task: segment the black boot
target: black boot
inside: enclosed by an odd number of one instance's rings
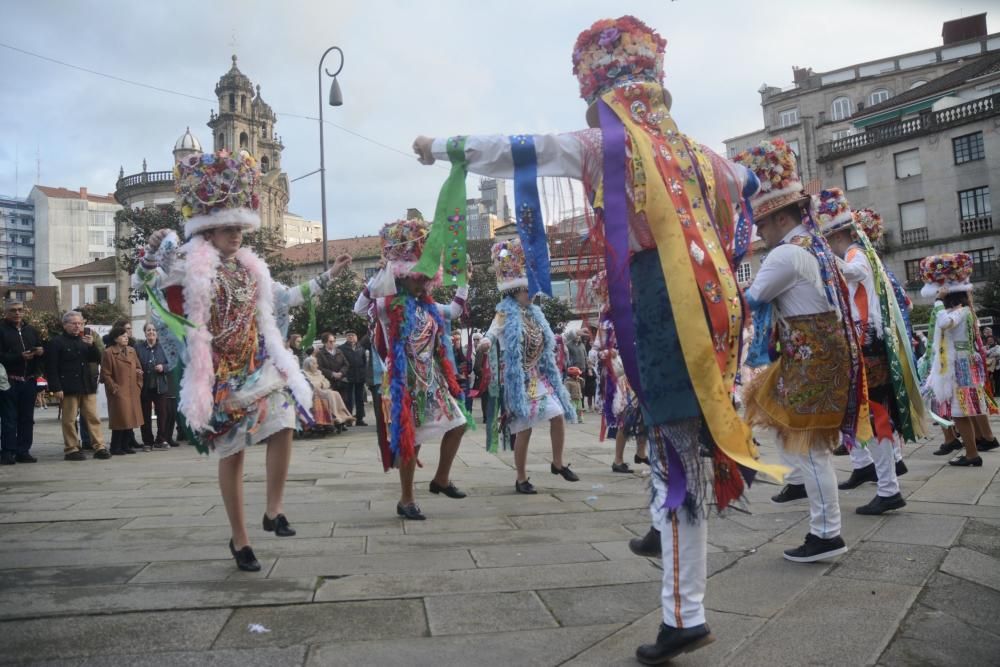
[[[874,462],[864,467],[853,470],[848,480],[838,485],[838,489],[843,490],[847,490],[857,488],[862,484],[868,482],[877,482],[877,475]]]
[[[629,540],[629,547],[632,552],[638,556],[659,558],[662,554],[662,545],[660,532],[655,527],[650,527],[649,531],[641,538],[637,537]]]
[[[671,627],[662,623],[655,644],[649,644],[641,645],[636,651],[636,657],[639,662],[645,665],[658,665],[665,664],[681,653],[687,653],[706,646],[715,640],[706,624],[680,629]]]

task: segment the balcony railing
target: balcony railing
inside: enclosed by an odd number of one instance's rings
[[[896,143],[907,139],[935,133],[957,126],[1000,114],[1000,93],[934,112],[925,112],[915,118],[867,128],[864,132],[847,136],[819,145],[819,162],[825,162],[880,146]]]
[[[901,232],[901,238],[903,244],[915,243],[929,240],[929,233],[927,228],[920,228]]]
[[[993,228],[991,216],[983,216],[983,217],[964,219],[960,222],[961,234],[967,234],[992,231]]]
[[[132,188],[151,184],[164,183],[173,183],[174,176],[172,171],[155,171],[153,172],[143,172],[120,178],[116,184],[115,199],[122,203],[124,191]]]

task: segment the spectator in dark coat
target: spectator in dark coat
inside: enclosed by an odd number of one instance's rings
[[[366,366],[366,352],[358,343],[358,335],[353,332],[347,332],[346,341],[338,348],[347,364],[345,379],[347,386],[342,392],[348,410],[354,412],[356,419],[355,424],[359,426],[368,425],[364,422],[366,394],[365,386]]]
[[[6,372],[10,388],[0,392],[0,465],[37,462],[30,452],[33,441],[34,412],[37,390],[36,380],[41,372],[44,350],[41,344],[38,332],[34,327],[24,321],[24,304],[18,301],[10,301],[6,306],[4,318],[0,325],[0,359]]]
[[[135,347],[143,374],[143,382],[140,395],[140,403],[143,420],[141,431],[142,443],[145,448],[165,449],[169,446],[178,446],[172,439],[175,406],[169,404],[174,402],[167,399],[170,394],[169,374],[166,354],[158,340],[158,335],[154,324],[146,324],[144,328],[145,341]],[[157,420],[157,426],[155,438],[152,429],[152,416],[154,407]]]
[[[83,317],[78,311],[68,311],[62,317],[64,332],[51,340],[45,351],[47,378],[50,390],[62,405],[62,431],[64,442],[64,459],[71,461],[87,460],[81,449],[76,423],[78,411],[82,415],[87,424],[95,452],[94,459],[109,459],[110,455],[103,442],[101,424],[97,412],[96,390],[97,384],[90,371],[89,364],[100,360],[91,335],[83,333]]]

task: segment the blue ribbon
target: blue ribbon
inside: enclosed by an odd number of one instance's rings
[[[552,298],[550,266],[548,247],[537,184],[537,159],[533,136],[528,135],[512,135],[510,139],[511,151],[515,169],[514,184],[517,230],[524,251],[529,292],[532,296],[541,292]]]

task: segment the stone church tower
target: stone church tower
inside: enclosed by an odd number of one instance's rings
[[[287,175],[281,170],[281,154],[284,147],[279,136],[275,132],[276,117],[270,106],[262,100],[260,84],[254,89],[249,78],[237,68],[237,57],[232,55],[232,68],[221,77],[215,88],[219,106],[218,114],[213,111],[207,124],[212,131],[214,151],[224,148],[234,153],[245,149],[257,158],[262,174],[262,182],[259,213],[263,227],[283,229],[283,220],[289,202],[289,186]]]

